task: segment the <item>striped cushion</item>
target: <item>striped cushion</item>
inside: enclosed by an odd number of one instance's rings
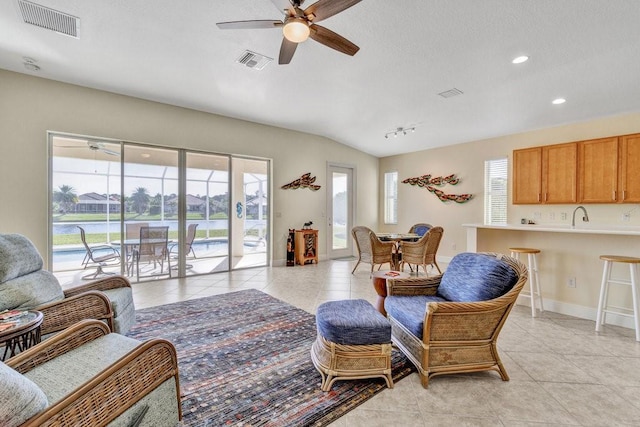
[[[363,345],[391,343],[391,326],[387,319],[368,302],[362,299],[354,300],[332,301],[321,304],[317,309],[316,320],[318,333],[327,340],[341,345]]]
[[[463,302],[482,301],[490,300],[502,296],[507,292],[517,283],[518,275],[508,263],[491,255],[474,253],[461,253],[454,257],[444,273],[437,291],[437,295],[449,301]]]

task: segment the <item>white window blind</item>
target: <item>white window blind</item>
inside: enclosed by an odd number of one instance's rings
[[[507,224],[507,213],[508,161],[507,157],[501,159],[489,160],[485,161],[484,201],[484,220],[485,224]]]
[[[384,176],[384,220],[385,224],[397,224],[397,185],[398,173],[394,171],[395,172],[386,172]]]

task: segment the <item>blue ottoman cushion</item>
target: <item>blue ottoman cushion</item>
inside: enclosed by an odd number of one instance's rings
[[[425,321],[426,304],[429,302],[446,302],[443,298],[436,296],[429,296],[422,295],[418,296],[390,296],[385,299],[385,309],[390,317],[395,319],[409,330],[412,334],[421,339],[423,335],[424,319]]]
[[[391,343],[391,326],[387,319],[368,302],[362,299],[325,302],[318,307],[316,314],[316,323],[319,334],[327,340],[342,345],[365,345]]]
[[[507,262],[490,255],[473,253],[461,253],[454,257],[443,275],[436,294],[448,301],[462,302],[485,301],[500,297],[510,290],[518,282],[518,275]]]

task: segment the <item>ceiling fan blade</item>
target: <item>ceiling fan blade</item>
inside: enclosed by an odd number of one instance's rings
[[[298,43],[294,43],[283,37],[282,43],[279,56],[279,64],[289,64],[296,50]]]
[[[351,56],[355,55],[358,51],[359,47],[345,38],[324,27],[315,24],[310,26],[310,38],[333,49]]]
[[[294,6],[292,4],[289,0],[271,0],[273,4],[277,7],[279,11],[285,14],[290,16],[295,14],[294,10]]]
[[[345,10],[361,1],[362,0],[319,0],[319,1],[308,7],[304,12],[307,17],[313,22],[319,22]]]
[[[280,27],[283,25],[283,21],[271,20],[251,20],[247,21],[237,21],[216,23],[217,27],[221,29],[266,29]]]

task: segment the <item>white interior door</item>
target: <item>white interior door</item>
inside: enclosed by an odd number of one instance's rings
[[[327,252],[328,258],[331,259],[353,256],[353,240],[351,237],[351,230],[353,226],[354,216],[355,185],[354,180],[354,167],[335,164],[329,164],[327,174],[327,229],[328,233]]]

